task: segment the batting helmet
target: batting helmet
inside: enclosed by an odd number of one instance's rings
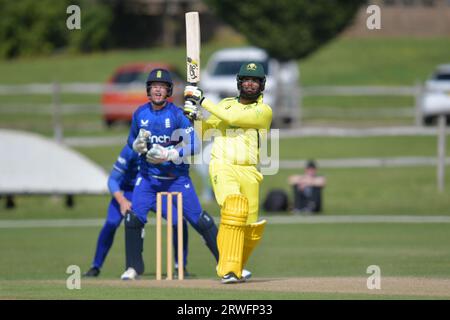
[[[260,91],[254,96],[248,96],[248,98],[255,98],[260,95],[260,94],[265,88],[266,77],[264,68],[262,64],[257,62],[249,62],[241,65],[240,69],[236,77],[237,82],[237,86],[240,93],[242,96],[242,82],[244,77],[252,77],[260,79]]]
[[[147,91],[147,95],[150,96],[150,87],[152,82],[162,82],[167,83],[169,87],[167,95],[169,98],[172,94],[173,88],[173,82],[170,74],[169,71],[168,71],[164,69],[158,68],[153,70],[149,73],[149,74],[147,78],[146,85]]]

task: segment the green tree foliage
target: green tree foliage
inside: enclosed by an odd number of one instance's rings
[[[218,16],[235,29],[246,37],[251,44],[265,49],[271,55],[281,60],[298,59],[305,57],[333,38],[349,25],[361,4],[366,1],[359,0],[251,0],[205,0],[215,11]]]
[[[112,36],[109,31],[112,19],[111,9],[105,3],[108,1],[80,0],[0,0],[0,58],[11,58],[21,56],[27,56],[43,54],[49,54],[68,47],[76,51],[88,51],[107,48],[111,43]],[[66,12],[67,7],[72,4],[80,6],[81,10],[81,30],[69,30],[66,25],[66,21],[69,16]]]
[[[25,56],[39,53],[43,54],[51,52],[56,48],[64,45],[66,41],[65,33],[67,30],[65,24],[65,18],[66,6],[64,1],[40,0],[41,1],[25,0],[16,1],[4,0],[0,0],[0,57],[4,57]]]

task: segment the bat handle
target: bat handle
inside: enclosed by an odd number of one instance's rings
[[[198,84],[198,82],[188,82],[186,83],[190,86],[197,86]],[[184,99],[184,101],[188,101],[188,99]]]

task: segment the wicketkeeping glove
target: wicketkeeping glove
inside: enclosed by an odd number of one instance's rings
[[[188,85],[187,87],[186,85],[184,92],[184,96],[185,100],[194,102],[200,106],[204,99],[203,92],[202,90],[195,86]]]
[[[138,153],[140,154],[147,153],[148,149],[147,148],[147,143],[151,134],[151,132],[147,130],[141,128],[137,137],[133,143],[133,150]]]
[[[186,100],[185,105],[184,103],[183,111],[187,118],[193,121],[194,120],[202,119],[201,118],[202,114],[201,111],[197,105],[193,102],[189,100]]]
[[[153,144],[151,149],[147,152],[146,157],[146,161],[153,164],[157,164],[168,161],[177,161],[179,158],[179,154],[177,150],[175,148],[171,147],[166,148],[162,146],[157,144]]]

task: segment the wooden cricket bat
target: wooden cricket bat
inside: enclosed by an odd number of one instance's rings
[[[188,12],[185,14],[186,30],[186,37],[187,77],[187,82],[191,85],[197,85],[200,80],[200,31],[199,16],[198,12]]]

